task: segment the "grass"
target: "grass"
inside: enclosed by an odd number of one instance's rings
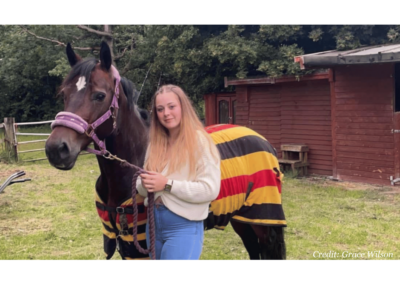
[[[325,252],[338,252],[341,256],[337,259],[346,259],[345,252],[359,253],[366,253],[374,251],[380,251],[386,253],[393,253],[393,258],[400,259],[400,237],[398,230],[400,223],[400,213],[398,209],[400,204],[400,192],[391,193],[394,189],[389,187],[363,186],[352,183],[337,183],[324,180],[299,180],[293,179],[286,183],[283,195],[283,203],[288,222],[288,227],[286,231],[287,247],[291,259],[313,259],[314,251]],[[379,256],[372,259],[380,259]]]
[[[82,156],[72,171],[66,172],[59,171],[53,168],[45,161],[23,165],[0,165],[1,179],[2,181],[13,172],[17,170],[25,170],[27,177],[33,180],[19,184],[13,184],[5,189],[5,193],[0,195],[0,259],[103,259],[101,228],[94,205],[94,184],[99,172],[95,158],[91,156]]]
[[[100,172],[94,155],[80,156],[73,170],[64,172],[54,169],[45,161],[12,164],[0,163],[0,184],[16,170],[23,170],[32,181],[8,186],[0,197],[0,259],[104,259],[102,244],[101,224],[94,207],[94,184]],[[316,177],[304,179],[294,179],[286,174],[282,196],[284,209],[288,225],[285,232],[288,259],[400,259],[400,235],[398,231],[400,224],[400,191],[392,187],[384,187],[353,183],[335,182]],[[201,259],[249,259],[239,237],[234,232],[229,225],[224,231],[212,230],[205,232],[204,248]],[[392,257],[369,257],[367,252],[379,251],[383,253],[392,253]],[[334,258],[327,255],[315,258],[315,252],[325,253],[336,252],[338,257]],[[365,253],[364,257],[350,258],[345,253]],[[121,259],[117,252],[112,259]],[[38,156],[45,153],[32,153]]]

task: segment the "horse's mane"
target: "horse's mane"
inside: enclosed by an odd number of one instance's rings
[[[139,108],[137,104],[138,99],[140,94],[137,90],[133,82],[128,79],[124,77],[121,77],[121,83],[128,102],[128,107],[129,109],[134,111],[134,112],[142,121],[147,128],[149,128],[150,124],[150,116],[147,110]]]
[[[121,77],[121,83],[125,94],[127,98],[128,104],[129,109],[132,109],[133,106],[137,105],[137,101],[139,96],[139,92],[137,91],[133,82],[124,77]]]

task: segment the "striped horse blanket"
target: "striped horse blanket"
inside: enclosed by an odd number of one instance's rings
[[[205,222],[206,229],[210,229],[215,228],[223,230],[231,218],[237,221],[255,225],[276,226],[286,226],[286,222],[281,202],[281,182],[283,175],[280,171],[276,150],[271,145],[265,138],[249,128],[235,125],[224,124],[220,125],[208,126],[205,130],[209,133],[217,147],[221,156],[221,187],[219,195],[215,200],[211,202],[209,215]]]
[[[107,206],[101,199],[96,191],[96,206],[98,214],[102,222],[102,227],[104,246],[104,251],[108,260],[114,255],[116,248],[123,259],[129,260],[130,259],[149,259],[149,256],[141,253],[137,250],[133,242],[133,209],[132,207],[133,203],[131,198],[122,203],[119,207],[116,208]],[[142,248],[146,249],[146,235],[145,231],[147,219],[147,209],[144,205],[144,198],[137,193],[136,198],[138,209],[138,226],[137,230],[138,242]],[[116,218],[112,218],[112,212],[117,213]]]

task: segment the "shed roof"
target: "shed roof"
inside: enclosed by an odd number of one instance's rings
[[[338,65],[372,64],[379,63],[387,63],[400,62],[400,44],[392,44],[390,45],[384,45],[368,46],[346,51],[340,51],[334,50],[298,56],[294,58],[294,62],[299,62],[301,69],[311,68],[316,67],[316,68],[327,67]]]
[[[272,84],[302,81],[315,80],[326,79],[330,78],[327,70],[321,70],[312,74],[299,76],[298,77],[294,76],[283,76],[275,78],[273,77],[266,77],[264,76],[256,78],[237,79],[237,78],[232,79],[224,78],[224,82],[225,88],[229,86],[238,85],[251,85]]]

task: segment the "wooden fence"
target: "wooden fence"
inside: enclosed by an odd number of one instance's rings
[[[0,123],[0,152],[1,152],[5,151],[5,147],[4,132],[4,123]]]
[[[32,143],[45,142],[50,133],[24,133],[18,132],[18,126],[35,125],[48,124],[54,122],[52,121],[27,122],[15,123],[15,119],[13,117],[4,118],[4,139],[5,151],[10,152],[13,157],[14,157],[16,161],[20,161],[29,162],[34,161],[45,160],[48,158],[43,158],[27,160],[21,160],[19,155],[23,153],[44,151],[44,148],[36,149],[21,151],[18,150],[18,146],[21,145],[28,144]],[[45,136],[46,139],[18,142],[18,136]]]
[[[3,128],[4,130],[4,141],[3,143],[5,151],[10,152],[13,157],[14,157],[16,161],[30,162],[43,160],[47,160],[47,158],[39,158],[35,159],[25,160],[20,159],[20,154],[24,153],[35,152],[40,152],[46,150],[43,148],[20,151],[18,150],[18,146],[21,145],[42,142],[46,142],[48,137],[51,133],[24,133],[18,132],[18,126],[39,125],[45,124],[49,124],[53,122],[53,120],[47,121],[31,122],[27,122],[15,123],[15,119],[13,117],[9,117],[4,119],[4,123],[0,124],[0,129]],[[29,141],[24,141],[18,142],[17,136],[45,136],[46,139],[33,140]],[[80,153],[80,155],[84,155],[89,153]]]

